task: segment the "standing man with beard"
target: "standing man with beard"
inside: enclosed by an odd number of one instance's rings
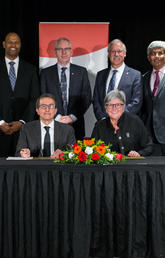
[[[35,111],[35,106],[36,100],[40,94],[39,84],[39,80],[36,69],[34,66],[26,62],[19,57],[19,53],[21,48],[21,40],[18,34],[14,32],[9,32],[6,36],[3,42],[3,46],[5,50],[5,57],[3,61],[0,61],[0,156],[3,157],[10,156],[14,156],[18,137],[20,129],[23,123],[25,123],[34,119],[36,114]]]
[[[143,95],[143,103],[141,111],[141,117],[148,130],[152,137],[154,144],[154,150],[152,155],[156,156],[161,155],[165,156],[165,98],[165,41],[154,41],[149,44],[147,51],[147,57],[152,67],[152,70],[147,72],[144,74],[143,83],[144,94]]]
[[[108,54],[111,65],[110,67],[98,72],[96,79],[94,90],[93,101],[94,114],[95,114],[97,121],[106,118],[107,116],[104,105],[104,99],[107,94],[112,90],[116,89],[121,90],[125,93],[126,97],[126,104],[125,111],[137,114],[140,110],[142,102],[142,77],[141,72],[127,66],[124,62],[126,55],[126,46],[120,39],[115,39],[109,43],[108,50]]]

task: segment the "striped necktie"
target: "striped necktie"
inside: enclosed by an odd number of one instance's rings
[[[63,102],[64,115],[68,114],[67,113],[67,81],[65,71],[67,69],[66,67],[62,67],[61,70],[61,90]]]
[[[113,70],[113,74],[109,84],[107,94],[112,90],[114,90],[115,87],[116,77],[117,70]]]
[[[15,62],[11,61],[10,63],[9,61],[10,66],[9,73],[9,77],[12,88],[12,90],[14,90],[16,79],[15,70],[14,66]]]

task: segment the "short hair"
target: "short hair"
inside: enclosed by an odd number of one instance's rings
[[[109,52],[111,47],[112,47],[113,44],[121,43],[123,46],[124,52],[127,52],[126,45],[119,39],[115,39],[111,41],[108,46],[108,52]]]
[[[117,90],[113,90],[111,91],[105,96],[104,101],[104,105],[105,105],[110,101],[117,98],[118,99],[120,99],[123,104],[126,104],[126,96],[124,92],[122,91]]]
[[[151,42],[148,47],[147,50],[147,55],[149,55],[152,50],[156,48],[163,48],[165,51],[165,41],[157,40],[152,42]]]
[[[36,102],[36,108],[38,109],[40,104],[40,100],[43,98],[49,98],[53,99],[53,100],[56,106],[56,103],[54,95],[53,95],[49,93],[43,93],[43,94],[39,96]]]
[[[72,45],[70,40],[69,39],[64,37],[62,37],[58,38],[55,42],[55,51],[61,41],[67,41],[72,49]]]

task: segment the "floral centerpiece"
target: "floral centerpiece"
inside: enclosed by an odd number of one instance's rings
[[[109,163],[115,164],[120,162],[125,161],[125,157],[120,153],[118,153],[111,151],[111,145],[105,145],[104,141],[100,140],[95,141],[95,138],[93,138],[85,137],[82,141],[78,140],[76,143],[69,147],[68,148],[67,150],[60,153],[59,158],[54,160],[54,162],[59,163],[64,163],[85,164],[111,164]]]

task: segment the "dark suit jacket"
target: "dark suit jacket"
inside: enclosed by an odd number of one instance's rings
[[[125,92],[126,96],[126,111],[137,114],[140,110],[142,102],[142,77],[141,72],[138,71],[127,66],[126,65],[118,86],[118,90],[121,90]],[[110,70],[110,68],[107,68],[97,73],[95,85],[94,89],[93,100],[93,106],[95,115],[97,120],[99,120],[105,117],[107,117],[104,106],[104,100],[106,93],[106,84]]]
[[[73,122],[73,126],[75,130],[76,138],[79,139],[85,136],[84,119],[84,115],[91,103],[91,89],[86,68],[77,65],[71,64],[70,65],[70,77],[69,94],[69,98],[67,110],[67,115],[72,114],[76,116],[78,120],[74,123]],[[55,97],[58,113],[56,114],[64,114],[62,97],[61,93],[60,82],[58,74],[57,64],[56,64],[52,66],[41,70],[41,92],[44,93],[50,93],[54,95]]]
[[[34,66],[24,61],[20,57],[16,82],[15,87],[13,92],[12,90],[5,61],[6,60],[0,61],[0,120],[5,120],[5,122],[9,122],[14,121],[23,120],[27,122],[35,119],[36,112],[35,111],[35,107],[36,99],[40,96],[39,79],[36,70]],[[11,155],[15,153],[15,144],[16,146],[15,139],[13,143],[13,137],[17,138],[15,134],[10,136],[4,135],[0,129],[0,137],[1,143],[0,152],[0,156],[6,156]],[[11,149],[14,148],[14,153],[8,153],[9,150],[13,150]]]
[[[6,122],[17,121],[21,119],[27,122],[33,120],[35,116],[35,107],[36,99],[40,96],[39,79],[36,70],[34,66],[20,59],[19,64],[17,78],[14,90],[13,92],[12,90],[6,66],[5,61],[0,61],[0,120],[5,120]]]
[[[42,156],[41,143],[41,129],[40,120],[37,120],[30,122],[23,125],[21,129],[16,150],[16,156],[20,156],[20,150],[24,148],[29,148],[31,152],[31,156]],[[73,127],[69,125],[61,123],[55,121],[54,124],[54,149],[60,149],[62,150],[68,145],[74,144],[76,141]]]
[[[165,144],[165,76],[164,76],[159,85],[157,93],[155,97],[153,99],[150,85],[151,71],[150,71],[143,75],[143,102],[141,112],[141,117],[148,130],[153,137],[155,136],[158,142],[162,144]]]

